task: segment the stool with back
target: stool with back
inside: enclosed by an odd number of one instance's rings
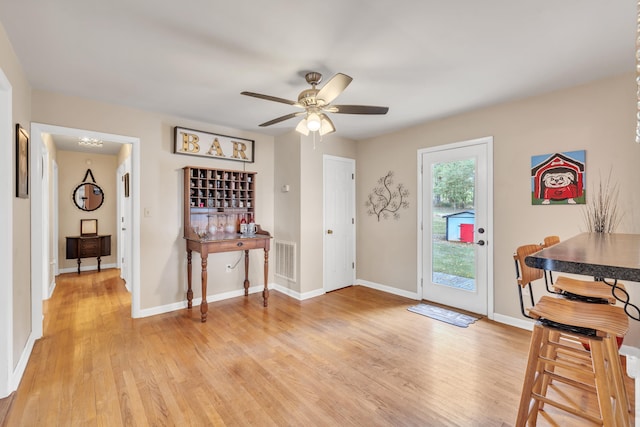
[[[566,298],[592,303],[615,304],[617,299],[622,300],[627,291],[622,283],[617,283],[615,289],[610,285],[603,281],[599,280],[582,280],[571,278],[564,276],[558,276],[554,282],[552,271],[544,271],[545,284],[549,292],[559,294]],[[544,247],[549,247],[561,242],[558,236],[552,235],[544,238]],[[553,289],[549,288],[548,284],[552,285]],[[616,299],[615,295],[619,296]]]
[[[536,303],[533,297],[531,283],[543,277],[543,271],[526,265],[523,259],[542,249],[542,245],[526,245],[518,248],[514,256],[520,299],[521,312],[524,316],[535,320],[517,419],[515,426],[536,425],[538,415],[545,412],[543,408],[545,404],[560,410],[605,426],[630,426],[630,407],[615,336],[625,335],[629,327],[628,318],[621,308],[608,304],[592,304],[554,296],[542,296]],[[597,409],[590,407],[579,397],[585,393],[595,393]],[[525,307],[522,289],[529,287],[531,306]],[[590,351],[582,347],[580,343],[588,343]]]

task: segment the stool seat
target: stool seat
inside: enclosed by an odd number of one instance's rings
[[[533,307],[529,308],[528,312],[533,318],[540,319],[546,319],[560,324],[569,325],[594,330],[597,336],[604,336],[608,334],[615,336],[623,336],[628,332],[629,326],[629,322],[628,317],[621,307],[607,305],[580,303],[562,298],[558,298],[547,296],[543,296]]]
[[[615,290],[612,286],[600,281],[592,281],[575,279],[563,276],[558,276],[553,285],[554,289],[563,295],[573,299],[580,299],[589,302],[600,302],[612,304],[616,304],[616,298],[614,292],[621,300],[625,300],[626,289],[623,284],[616,284]]]

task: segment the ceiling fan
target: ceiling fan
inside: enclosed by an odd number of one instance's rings
[[[352,81],[351,77],[341,73],[334,75],[320,90],[316,87],[322,81],[322,74],[317,72],[308,72],[305,76],[306,80],[313,88],[304,90],[298,95],[298,100],[294,101],[268,95],[245,91],[240,94],[287,104],[303,109],[303,111],[291,113],[266,122],[258,126],[265,127],[299,116],[304,116],[295,129],[302,134],[307,135],[311,132],[318,131],[321,136],[336,131],[333,123],[326,113],[357,114],[384,114],[388,113],[388,107],[356,105],[332,105],[331,102],[339,96]]]

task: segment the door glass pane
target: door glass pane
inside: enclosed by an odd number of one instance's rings
[[[476,269],[474,237],[475,215],[474,201],[475,189],[475,173],[476,165],[475,158],[456,161],[437,163],[432,165],[432,209],[433,215],[431,220],[432,250],[432,283],[470,291],[476,291],[475,274]]]

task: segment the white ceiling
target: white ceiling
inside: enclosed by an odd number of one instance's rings
[[[322,2],[282,0],[109,0],[0,0],[0,19],[33,88],[95,99],[245,130],[258,131],[274,135],[290,131],[298,122],[294,119],[263,129],[258,124],[293,111],[295,107],[240,95],[243,89],[293,100],[307,86],[303,76],[309,69],[324,73],[325,81],[338,71],[355,78],[335,103],[389,106],[387,116],[331,115],[340,136],[358,139],[384,134],[425,121],[635,70],[636,0],[399,0],[326,0]]]

